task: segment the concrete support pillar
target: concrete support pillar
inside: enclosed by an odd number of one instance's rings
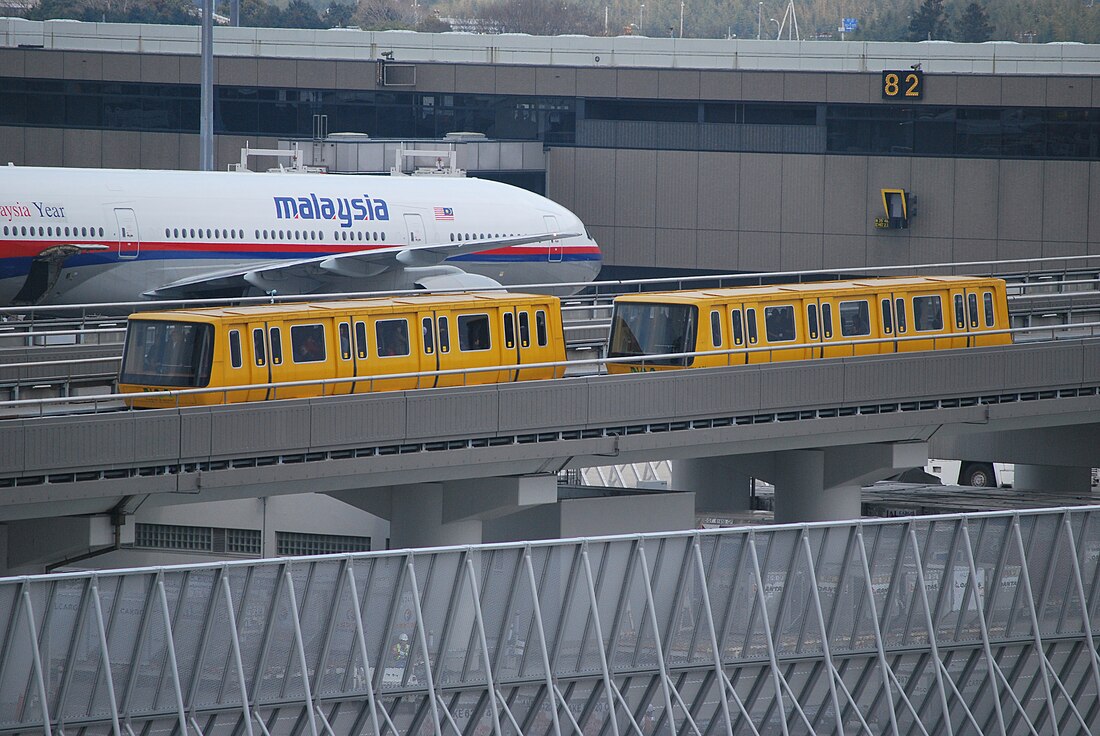
[[[482,522],[478,520],[444,522],[444,485],[437,483],[395,486],[391,498],[390,538],[391,548],[424,547],[480,544],[482,540]]]
[[[782,523],[842,520],[860,518],[861,486],[854,483],[844,483],[827,487],[825,483],[826,450],[798,450],[779,453],[783,457],[777,462],[773,481],[775,488],[775,522]]]
[[[1084,467],[1057,465],[1016,464],[1013,488],[1063,493],[1091,493],[1091,468]]]
[[[696,493],[695,511],[712,512],[737,512],[750,510],[752,476],[738,466],[736,456],[708,457],[672,461],[672,488],[677,491]]]

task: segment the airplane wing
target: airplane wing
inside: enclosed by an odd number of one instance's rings
[[[239,268],[216,271],[175,281],[146,292],[142,296],[156,299],[191,297],[218,294],[252,287],[264,292],[276,290],[282,293],[311,293],[346,290],[340,282],[344,279],[364,279],[380,275],[387,271],[413,267],[436,266],[453,256],[505,247],[563,239],[580,234],[567,232],[547,232],[533,235],[442,243],[382,247],[300,259],[271,261]],[[499,285],[486,277],[469,274],[466,284],[458,269],[450,278],[434,278],[433,287],[464,286],[468,287]]]

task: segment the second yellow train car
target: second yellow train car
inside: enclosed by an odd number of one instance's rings
[[[616,297],[609,340],[608,358],[639,358],[607,365],[609,373],[617,373],[885,353],[946,349],[1012,343],[1010,333],[989,333],[1009,327],[1005,281],[996,278],[947,276],[939,277],[903,277],[635,294]],[[735,350],[728,354],[654,358],[650,355]]]
[[[441,370],[529,364],[566,360],[559,300],[551,296],[518,293],[474,292],[457,294],[134,313],[129,320],[118,390],[124,393],[145,393],[169,389],[229,387],[335,378],[356,379],[335,384],[280,387],[127,399],[130,405],[149,408],[222,403],[555,378],[564,374],[562,366],[387,379],[387,375]]]

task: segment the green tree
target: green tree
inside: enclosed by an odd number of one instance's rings
[[[989,17],[983,5],[975,1],[968,4],[959,18],[956,25],[956,39],[963,42],[978,43],[991,40],[993,36],[993,29],[989,22]]]
[[[305,0],[291,0],[281,15],[280,26],[287,28],[302,28],[317,29],[324,28],[325,24],[322,20],[316,9]]]
[[[909,25],[909,40],[913,41],[930,40],[944,40],[946,36],[946,18],[944,9],[943,0],[924,0],[917,12],[912,18]]]
[[[341,3],[336,0],[331,0],[328,6],[325,10],[322,19],[326,27],[333,28],[344,28],[352,25],[355,8],[354,4],[345,4]]]

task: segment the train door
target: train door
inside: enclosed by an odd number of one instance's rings
[[[897,338],[897,323],[893,296],[891,292],[877,294],[874,299],[878,324],[878,336],[883,338]],[[883,353],[897,352],[898,344],[896,339],[892,339],[888,342],[878,343],[878,352]]]
[[[414,325],[410,325],[410,320],[416,320],[416,313],[382,314],[368,317],[369,337],[373,339],[373,348],[370,358],[374,365],[373,376],[396,374],[416,373],[420,371],[420,352],[419,339],[414,343],[413,338],[419,334],[412,332]],[[374,380],[370,384],[373,391],[384,391],[416,389],[423,380],[416,377],[407,377],[402,379]]]
[[[873,295],[857,295],[859,296],[841,297],[836,299],[836,318],[838,322],[840,340],[851,343],[849,355],[865,355],[878,353],[881,346],[877,343],[860,342],[872,339],[878,335],[876,320],[872,305],[874,299]]]
[[[744,347],[749,349],[746,354],[746,363],[766,363],[771,361],[769,351],[757,349],[764,346],[763,305],[758,302],[746,302],[740,304],[740,310],[742,315],[744,331],[743,337]]]
[[[548,249],[548,262],[561,262],[563,258],[563,251],[561,239],[550,241]],[[559,232],[559,225],[556,216],[552,215],[543,215],[544,222],[547,232],[555,233]]]
[[[458,369],[463,367],[462,355],[456,349],[457,344],[455,339],[456,317],[454,310],[444,307],[431,312],[432,325],[434,332],[432,336],[433,342],[432,348],[438,370]],[[456,386],[463,385],[465,381],[465,376],[458,374],[440,375],[434,385],[441,386]]]
[[[524,362],[524,353],[530,351],[530,334],[529,313],[518,308],[502,306],[499,311],[501,323],[501,342],[499,354],[501,365],[517,365]],[[498,375],[501,382],[519,381],[522,371],[516,370],[502,372]],[[520,314],[524,314],[524,322],[527,326],[526,333],[526,347],[521,347],[519,318]]]
[[[839,299],[828,292],[816,298],[819,323],[819,341],[821,345],[819,357],[840,357],[853,355],[853,349],[851,345],[840,345],[834,344],[847,342],[849,338],[844,337],[840,328],[839,311]]]
[[[746,322],[745,305],[741,303],[735,303],[727,306],[726,310],[729,315],[730,326],[729,335],[729,348],[742,351],[731,353],[728,357],[728,364],[733,365],[739,365],[748,363],[752,354],[745,351],[750,345]]]
[[[372,364],[369,352],[370,341],[369,341],[367,316],[363,315],[355,315],[350,321],[353,368],[352,375],[356,377],[363,376],[370,376]],[[359,381],[353,381],[348,384],[348,393],[369,392],[371,388],[369,382]]]
[[[271,365],[271,350],[268,332],[268,323],[263,321],[248,323],[242,327],[240,337],[243,349],[243,365],[247,373],[247,380],[238,382],[242,384],[268,384],[274,381]],[[246,393],[247,398],[242,400],[252,401],[267,400],[273,395],[270,388],[252,390]],[[232,341],[231,343],[231,360],[232,358]]]
[[[419,371],[427,372],[440,370],[439,342],[437,324],[437,312],[430,310],[418,312],[417,319],[419,332],[420,364]],[[430,388],[440,385],[441,376],[426,376],[421,381],[421,387]]]
[[[950,295],[951,309],[950,307],[951,331],[954,335],[946,344],[939,347],[961,348],[970,346],[970,323],[968,319],[966,300],[966,289],[960,286],[951,287]]]
[[[1004,305],[1004,299],[998,295],[997,291],[994,287],[987,283],[968,291],[968,300],[970,291],[974,293],[976,301],[980,305],[979,312],[980,328],[982,332],[1001,329],[1009,327],[1007,315],[1000,313],[999,305]],[[1012,340],[1011,334],[1003,334],[989,335],[974,336],[975,344],[980,345],[995,345],[1010,344]]]

